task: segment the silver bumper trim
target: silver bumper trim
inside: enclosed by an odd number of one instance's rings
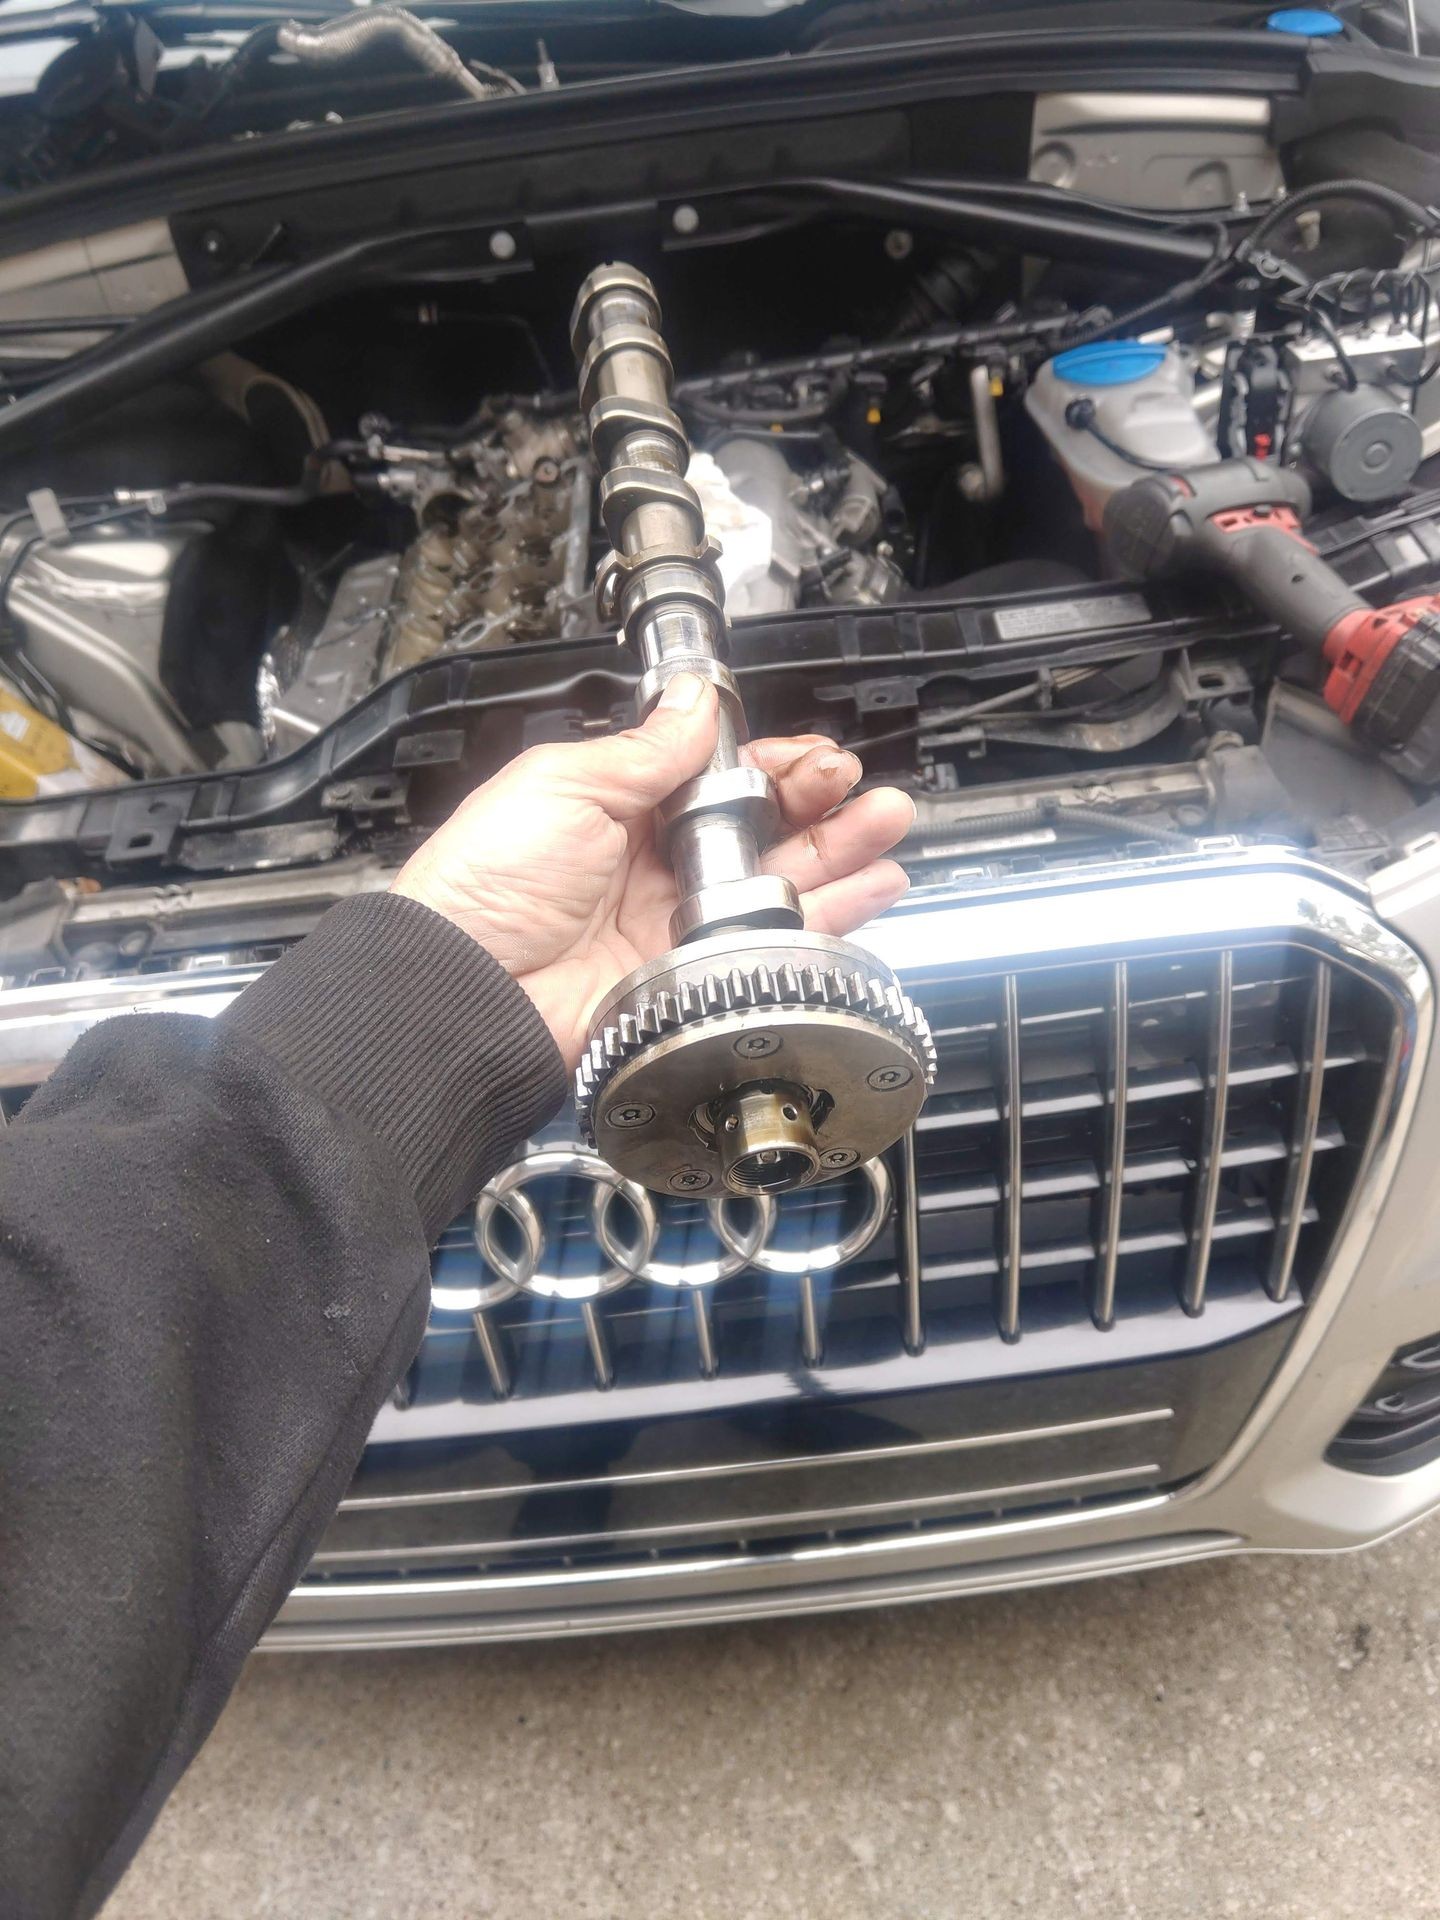
[[[520,1615],[440,1615],[419,1607],[378,1620],[319,1618],[285,1609],[261,1646],[277,1652],[341,1651],[539,1639],[712,1624],[901,1604],[1000,1592],[1150,1570],[1235,1552],[1245,1545],[1238,1537],[1218,1532],[1170,1535],[1119,1545],[1088,1546],[977,1565],[891,1571],[856,1567],[851,1578],[752,1593],[718,1589],[686,1596],[635,1593],[618,1602],[614,1595],[578,1610],[561,1605]]]

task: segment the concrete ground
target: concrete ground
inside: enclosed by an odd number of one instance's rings
[[[1440,1916],[1440,1522],[1380,1549],[1337,1559],[1252,1558],[1021,1595],[722,1630],[436,1653],[259,1658],[103,1920],[221,1920],[263,1913],[291,1920],[571,1920],[743,1920],[744,1915],[931,1920],[1009,1915],[1330,1920]]]

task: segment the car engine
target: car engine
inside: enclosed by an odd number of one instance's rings
[[[756,731],[823,730],[860,755],[868,778],[908,787],[919,813],[901,857],[927,882],[1234,836],[1315,848],[1361,868],[1426,816],[1433,771],[1424,753],[1366,737],[1326,705],[1324,662],[1230,577],[1193,566],[1142,579],[1118,557],[1110,504],[1148,474],[1243,464],[1303,490],[1303,540],[1369,604],[1397,604],[1435,578],[1440,495],[1427,480],[1440,447],[1440,313],[1431,225],[1361,188],[1358,226],[1332,220],[1324,190],[1209,221],[1154,214],[1044,261],[1016,248],[963,246],[914,226],[827,220],[648,261],[676,359],[672,401],[691,448],[686,475],[717,551],[737,677]],[[151,359],[165,374],[94,414],[61,409],[53,437],[33,430],[66,380],[19,387],[0,423],[0,672],[13,732],[5,774],[19,900],[27,883],[73,887],[323,867],[349,858],[391,864],[477,780],[526,743],[583,736],[622,717],[635,672],[603,574],[602,472],[571,375],[564,317],[581,260],[564,254],[515,278],[480,273],[374,285],[286,309],[195,363]],[[125,333],[76,356],[82,387],[123,364]],[[1185,259],[1185,278],[1156,295],[1141,277]]]

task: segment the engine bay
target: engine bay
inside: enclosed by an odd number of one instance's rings
[[[1407,602],[1440,579],[1440,254],[1432,212],[1364,182],[1195,213],[1102,211],[1083,245],[1065,225],[1092,205],[1055,187],[991,188],[990,232],[1013,226],[1014,242],[960,243],[926,212],[958,189],[911,181],[906,222],[885,198],[798,221],[778,207],[726,227],[714,244],[645,256],[677,355],[673,399],[694,450],[688,475],[719,551],[737,676],[756,732],[824,731],[861,756],[866,778],[907,787],[919,811],[902,856],[925,881],[1020,872],[1037,863],[1173,852],[1221,837],[1284,841],[1361,872],[1423,833],[1440,771],[1414,743],[1365,736],[1326,703],[1326,661],[1220,569],[1122,567],[1107,510],[1146,475],[1237,467],[1303,490],[1303,542],[1370,606]],[[82,889],[397,860],[476,782],[522,747],[622,725],[635,675],[605,576],[597,469],[570,369],[565,313],[589,254],[564,252],[507,273],[503,234],[489,235],[490,272],[386,274],[230,328],[224,347],[182,366],[145,361],[167,312],[82,347],[55,382],[18,380],[0,424],[1,848],[20,919],[38,887]],[[49,392],[105,374],[127,349],[163,374],[41,432]],[[676,203],[668,223],[683,238],[714,219],[709,204]]]

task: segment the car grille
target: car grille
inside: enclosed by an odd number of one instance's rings
[[[811,1364],[857,1318],[889,1320],[898,1347],[915,1354],[956,1314],[1010,1343],[1034,1327],[1068,1323],[1094,1331],[1096,1359],[1126,1306],[1169,1294],[1187,1314],[1202,1314],[1213,1289],[1280,1302],[1307,1291],[1322,1268],[1367,1146],[1391,1047],[1391,1005],[1369,982],[1298,946],[1281,944],[963,978],[942,974],[906,982],[930,1018],[940,1059],[937,1080],[912,1139],[891,1158],[894,1200],[861,1253],[832,1274],[821,1256],[807,1275],[806,1254],[862,1234],[876,1216],[875,1184],[857,1175],[786,1198],[766,1249],[794,1274],[722,1281],[713,1292],[639,1285],[589,1310],[520,1297],[481,1315],[481,1353],[501,1394],[573,1392],[585,1383],[656,1377],[655,1361],[705,1374],[775,1361],[775,1317],[788,1315],[788,1361]],[[573,1285],[608,1264],[595,1244],[594,1193],[543,1171],[528,1191],[543,1218],[551,1269]],[[700,1273],[721,1251],[700,1204],[656,1198],[656,1266]],[[457,1221],[436,1252],[437,1329],[454,1329],[447,1301],[468,1301],[481,1272],[471,1220]],[[540,1143],[533,1162],[564,1159]]]
[[[725,1215],[731,1240],[758,1256],[712,1286],[689,1286],[721,1257],[711,1212],[694,1201],[653,1199],[655,1240],[646,1274],[595,1298],[585,1282],[645,1236],[633,1205],[588,1155],[585,1180],[554,1173],[580,1152],[564,1117],[501,1177],[534,1208],[545,1246],[526,1250],[523,1209],[494,1210],[492,1254],[522,1280],[536,1263],[559,1298],[498,1281],[467,1214],[436,1248],[432,1318],[415,1365],[379,1418],[354,1483],[285,1617],[370,1617],[390,1582],[439,1581],[460,1612],[529,1583],[646,1564],[688,1581],[698,1554],[721,1586],[742,1563],[936,1539],[1034,1521],[1052,1524],[1167,1496],[1196,1480],[1234,1446],[1315,1296],[1354,1262],[1376,1165],[1413,1058],[1416,959],[1342,887],[1283,856],[1244,863],[1168,862],[931,901],[922,896],[866,934],[930,1018],[939,1074],[913,1134],[885,1164],[784,1198],[762,1246],[743,1201]],[[173,975],[57,984],[0,993],[0,1090],[11,1107],[78,1028],[135,1003],[215,1011],[254,973],[220,961]]]
[[[834,1270],[806,1271],[806,1251],[863,1231],[875,1188],[858,1176],[786,1197],[770,1243],[790,1272],[746,1272],[699,1291],[638,1281],[584,1306],[517,1296],[475,1317],[447,1307],[480,1272],[471,1222],[458,1222],[436,1254],[437,1312],[403,1404],[383,1416],[364,1467],[311,1573],[315,1582],[438,1567],[460,1575],[696,1552],[744,1554],[765,1543],[843,1542],[1078,1511],[1182,1486],[1216,1460],[1243,1424],[1322,1278],[1389,1109],[1404,1039],[1403,1007],[1382,977],[1309,935],[1255,940],[1160,940],[1119,957],[911,967],[904,979],[935,1032],[940,1072],[912,1139],[890,1158],[894,1204],[861,1252]],[[551,1272],[595,1272],[594,1196],[545,1175],[528,1188],[545,1220]],[[657,1262],[701,1266],[718,1251],[702,1206],[660,1200]],[[458,1445],[422,1443],[438,1422]]]

